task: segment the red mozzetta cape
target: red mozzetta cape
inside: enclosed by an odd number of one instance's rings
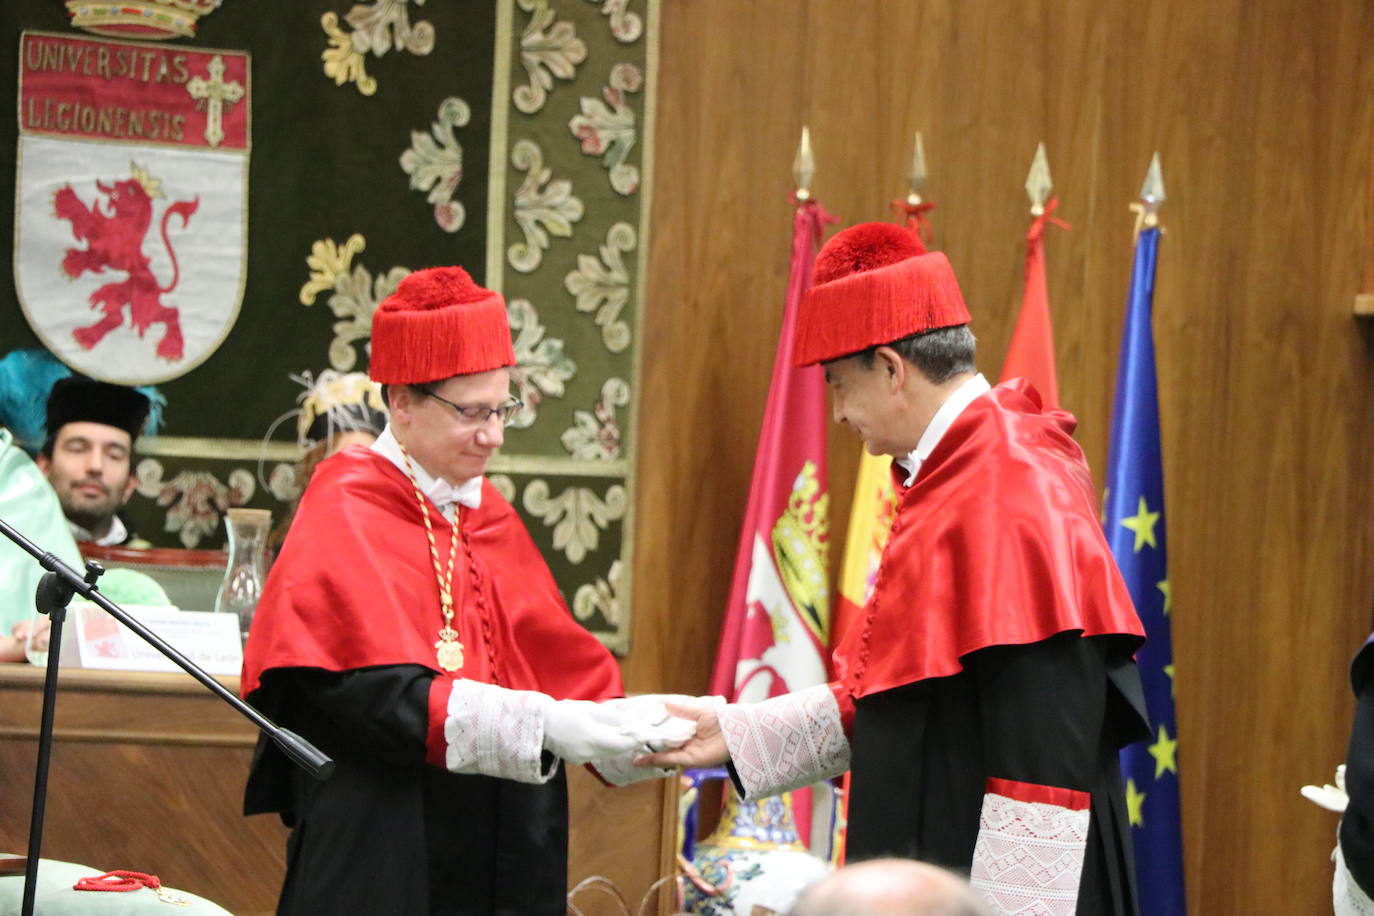
[[[857,698],[922,680],[961,672],[961,656],[989,646],[1032,644],[1064,631],[1079,630],[1085,636],[1121,634],[1143,641],[1144,632],[1102,532],[1090,473],[1078,444],[1070,436],[1077,422],[1066,411],[1042,409],[1038,394],[1020,379],[998,386],[972,402],[945,433],[908,489],[898,484],[899,504],[869,602],[833,654],[841,693]]]
[[[459,508],[460,539],[452,583],[455,605],[454,625],[464,648],[464,667],[452,675],[437,668],[435,647],[442,622],[438,586],[420,510],[410,479],[384,456],[363,447],[351,447],[317,466],[286,540],[267,579],[246,646],[241,690],[245,698],[260,686],[263,673],[271,669],[302,667],[341,671],[384,665],[419,664],[446,678],[462,677],[517,689],[540,690],[556,698],[599,699],[623,695],[619,666],[602,644],[572,618],[545,563],[513,507],[485,480],[480,509]],[[447,568],[452,528],[431,502],[429,513],[443,568]]]

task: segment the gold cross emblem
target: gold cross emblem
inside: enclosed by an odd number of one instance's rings
[[[191,97],[203,103],[208,116],[204,136],[211,147],[217,147],[224,138],[222,126],[222,115],[225,105],[231,105],[244,97],[244,87],[238,81],[224,82],[225,63],[221,55],[215,55],[208,64],[209,80],[198,76],[188,81],[187,90]]]

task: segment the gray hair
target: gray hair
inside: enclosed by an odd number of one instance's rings
[[[939,385],[961,374],[976,372],[976,339],[966,324],[917,333],[887,344],[904,359],[918,368],[930,383]],[[875,358],[876,345],[855,354],[864,370],[873,368]]]
[[[988,910],[978,894],[963,876],[931,864],[903,859],[877,859],[846,866],[806,888],[789,911],[787,916],[989,916]]]

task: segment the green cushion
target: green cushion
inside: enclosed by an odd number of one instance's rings
[[[122,914],[160,914],[164,916],[175,914],[210,914],[214,916],[230,916],[227,910],[201,897],[169,887],[169,891],[188,901],[190,906],[172,906],[160,900],[153,890],[146,888],[128,892],[76,891],[73,886],[83,877],[95,877],[104,873],[106,869],[47,859],[41,859],[38,871],[38,888],[35,898],[35,913],[44,916],[64,916],[68,914],[95,914],[115,916]],[[9,916],[20,913],[23,899],[24,874],[0,877],[0,916]]]
[[[166,592],[156,580],[147,574],[131,568],[108,568],[98,581],[99,591],[112,601],[122,606],[129,605],[167,607],[173,605]]]

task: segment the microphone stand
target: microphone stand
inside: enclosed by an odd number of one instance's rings
[[[335,768],[335,762],[297,734],[275,724],[236,696],[193,662],[99,592],[95,582],[105,569],[95,561],[87,561],[84,577],[52,552],[44,552],[0,518],[0,533],[34,557],[47,572],[41,577],[35,596],[36,609],[50,617],[49,644],[35,774],[33,803],[25,872],[22,916],[32,916],[37,885],[37,874],[45,809],[48,770],[50,761],[62,631],[68,603],[76,593],[100,607],[159,651],[252,722],[273,740],[288,757],[317,780],[329,779]]]

